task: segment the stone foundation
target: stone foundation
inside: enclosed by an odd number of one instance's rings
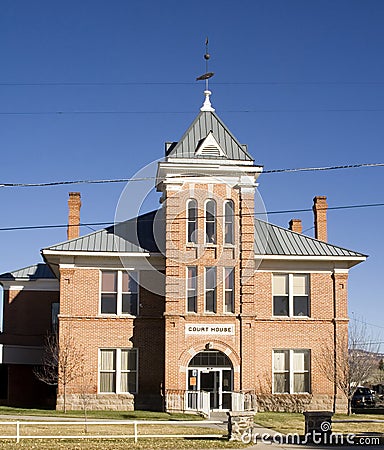
[[[277,412],[292,412],[301,413],[305,411],[317,410],[318,411],[333,410],[333,402],[334,400],[332,395],[318,394],[252,394],[251,404],[254,405],[252,409],[262,412],[266,412],[270,411]],[[347,413],[347,400],[342,396],[338,396],[336,402],[336,413]]]
[[[270,411],[277,412],[297,412],[301,413],[309,408],[309,406],[312,402],[313,396],[310,394],[302,394],[298,395],[294,394],[257,394],[257,410],[260,412],[266,412]]]
[[[66,394],[66,406],[67,410],[81,410],[85,409],[90,410],[103,410],[126,411],[134,411],[134,395],[130,394],[89,394],[85,395],[75,394]],[[64,400],[63,395],[58,395],[57,398],[56,409],[62,411],[64,408]]]

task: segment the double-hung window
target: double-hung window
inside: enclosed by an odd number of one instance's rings
[[[197,312],[197,277],[196,279],[197,274],[197,270],[196,266],[190,266],[192,267],[187,267],[187,311],[190,312]]]
[[[229,313],[234,313],[234,269],[232,268],[225,268],[225,274],[224,291],[225,295],[224,308],[224,312]]]
[[[100,349],[99,354],[99,393],[137,393],[138,354],[137,349]]]
[[[190,199],[187,203],[187,242],[190,243],[196,243],[197,241],[197,204],[196,200],[192,199]]]
[[[100,310],[101,314],[115,314],[119,315],[123,314],[136,315],[138,314],[138,293],[137,272],[113,271],[106,270],[101,272],[101,299]]]
[[[205,267],[205,312],[216,313],[217,307],[217,302],[216,271],[216,267]]]
[[[273,350],[273,393],[310,393],[310,350],[284,350]]]
[[[211,244],[215,244],[217,242],[216,237],[217,230],[216,229],[216,202],[213,200],[208,200],[205,205],[205,243]]]
[[[229,200],[225,202],[224,207],[224,243],[227,244],[234,244],[234,205],[232,200]]]
[[[310,312],[309,297],[309,274],[273,274],[273,316],[285,316],[292,317],[309,316]]]

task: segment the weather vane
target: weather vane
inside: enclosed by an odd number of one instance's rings
[[[206,72],[202,75],[196,78],[197,81],[204,80],[205,80],[206,86],[204,93],[206,98],[204,103],[201,109],[201,111],[214,111],[214,108],[212,108],[209,97],[211,95],[211,91],[209,90],[209,86],[208,81],[214,74],[213,72],[209,72],[208,69],[208,64],[210,57],[210,55],[208,51],[208,36],[205,41],[206,51],[204,55],[204,58],[206,62]]]

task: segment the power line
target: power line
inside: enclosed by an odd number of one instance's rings
[[[1,81],[0,86],[40,87],[45,86],[49,87],[62,86],[135,86],[148,86],[152,85],[156,86],[179,85],[192,85],[197,86],[196,81],[149,81],[145,82],[141,81],[133,81],[115,82],[111,81],[101,82],[81,82],[77,81],[73,82],[53,82],[49,81],[33,82],[15,82]],[[348,86],[353,86],[357,85],[366,86],[379,86],[384,85],[384,81],[377,80],[367,81],[347,81],[343,80],[339,81],[287,81],[281,80],[271,81],[262,80],[258,81],[238,81],[222,82],[212,81],[211,85],[237,85],[256,85],[270,85],[275,86],[284,85],[291,86],[289,85],[318,86],[324,85],[327,86],[337,86],[341,85]]]
[[[24,115],[33,116],[56,115],[118,115],[141,114],[192,114],[196,111],[169,111],[149,110],[145,111],[129,110],[102,110],[96,111],[86,110],[68,111],[60,110],[58,111],[0,111],[0,116],[13,116]],[[299,113],[322,112],[327,112],[331,113],[338,112],[384,112],[384,108],[365,108],[357,107],[355,108],[306,108],[298,109],[292,108],[270,109],[254,109],[232,110],[222,110],[223,113]]]
[[[94,184],[117,183],[124,183],[134,181],[144,181],[157,179],[154,175],[150,177],[123,178],[115,179],[93,180],[72,180],[53,182],[31,183],[0,183],[0,187],[44,187],[64,185],[85,184]],[[320,171],[324,171],[348,169],[360,168],[377,167],[383,167],[384,163],[363,163],[359,164],[347,165],[300,168],[289,168],[266,170],[261,173],[262,174],[288,173],[299,172]],[[183,177],[197,177],[195,173],[190,175],[186,175]],[[203,174],[200,176],[206,176],[210,174]]]
[[[356,322],[362,323],[362,324],[371,326],[379,328],[384,329],[384,326],[382,326],[374,324],[367,322],[364,320],[358,319],[353,316],[352,315],[352,320]]]
[[[28,226],[6,227],[0,228],[0,231],[14,231],[27,230],[42,229],[65,228],[69,226],[76,226],[78,225],[58,224],[51,225],[34,225]],[[256,213],[246,213],[241,214],[242,217],[246,216],[250,216],[255,217],[259,215],[266,215],[281,214],[303,212],[311,212],[313,208],[306,208],[304,209],[281,210]],[[383,207],[384,203],[379,203],[375,204],[346,205],[339,206],[329,207],[328,206],[328,210],[338,210],[359,208],[376,207]],[[88,227],[97,226],[116,225],[117,227],[120,223],[108,222],[80,223],[80,226],[84,226]],[[140,218],[140,222],[151,222],[154,220],[152,218],[144,219],[146,218]],[[178,217],[174,220],[187,220],[187,217]],[[233,214],[233,217],[240,217],[240,214]],[[216,218],[224,217],[224,215],[216,215]],[[196,216],[196,219],[203,218],[205,216]],[[126,221],[132,220],[136,220],[135,219],[129,219]],[[158,220],[163,220],[159,218]]]
[[[321,171],[336,170],[345,169],[371,167],[380,167],[384,166],[384,163],[365,163],[361,164],[346,165],[332,166],[318,167],[304,168],[282,169],[274,169],[261,172],[266,174],[275,173],[281,173],[286,172],[284,173],[294,172],[317,171]]]

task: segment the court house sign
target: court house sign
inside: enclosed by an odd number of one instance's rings
[[[231,324],[185,324],[185,334],[194,335],[235,335],[235,326]]]

